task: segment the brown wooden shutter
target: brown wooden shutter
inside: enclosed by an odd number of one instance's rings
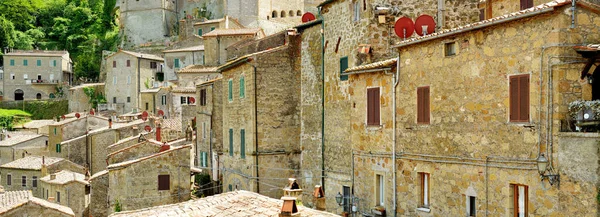
[[[527,8],[527,0],[520,0],[520,10],[528,9]]]
[[[514,217],[518,217],[518,210],[519,212],[518,205],[518,196],[519,198],[518,189],[518,185],[512,185],[513,187],[513,215]]]
[[[113,61],[113,68],[116,68],[116,61]]]
[[[509,110],[510,116],[510,120],[513,121],[518,121],[519,116],[518,112],[519,108],[519,102],[518,97],[519,89],[518,85],[519,81],[518,77],[514,76],[513,76],[511,77],[510,78],[509,86],[510,112]]]
[[[429,87],[419,87],[417,90],[417,101],[418,99],[417,106],[417,122],[421,124],[429,124],[430,122],[430,102],[429,91]]]
[[[367,89],[367,125],[372,125],[373,115],[373,107],[372,109],[373,102],[371,89]]]
[[[519,79],[519,120],[523,122],[528,122],[529,120],[529,77],[530,76],[526,75],[525,76],[521,76]]]
[[[423,119],[424,123],[429,124],[430,122],[430,94],[429,87],[424,87],[423,92]]]
[[[423,118],[423,96],[422,92],[423,92],[421,88],[417,88],[417,122],[420,123],[422,122]]]
[[[367,125],[380,125],[380,89],[378,88],[371,88],[367,90]]]
[[[159,175],[158,178],[158,190],[170,190],[170,176],[168,175]]]
[[[528,216],[528,186],[524,186],[524,206],[525,206],[524,208],[525,216]]]

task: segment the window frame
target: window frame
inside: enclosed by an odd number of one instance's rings
[[[15,60],[14,59],[11,59],[9,60],[10,66],[15,66]]]
[[[12,174],[8,173],[10,174],[7,174],[7,183],[6,181],[7,186],[12,186]]]
[[[21,187],[27,187],[27,176],[23,175],[22,176],[21,183]]]
[[[430,203],[431,205],[430,197],[431,193],[430,184],[430,173],[424,172],[418,172],[419,176],[420,184],[419,182],[420,188],[420,192],[419,197],[420,199],[418,208],[421,208],[430,209]]]
[[[39,68],[42,64],[42,63],[41,59],[37,59],[36,64]]]
[[[348,56],[344,56],[339,59],[340,75],[340,81],[348,81],[348,75],[343,75],[344,71],[348,68],[349,64]],[[345,66],[344,66],[343,62],[345,59]]]
[[[534,7],[534,5],[533,0],[520,0],[520,10],[524,10]]]
[[[467,217],[475,217],[477,212],[477,208],[476,206],[477,202],[476,201],[476,196],[466,195],[466,211]]]
[[[116,60],[113,60],[113,68],[116,68],[117,67],[117,63]]]
[[[60,191],[57,191],[56,194],[56,200],[59,204],[60,202]]]
[[[181,96],[180,99],[180,104],[183,105],[187,104],[187,97],[183,96]]]
[[[28,66],[28,61],[29,60],[25,59],[23,61],[23,66]]]
[[[126,67],[131,67],[131,60],[128,59],[126,62]]]
[[[179,58],[175,58],[174,61],[174,68],[179,69],[181,66],[180,60]]]
[[[522,184],[510,184],[512,192],[513,204],[512,208],[514,217],[519,217],[519,213],[518,211],[520,207],[519,204],[519,198],[522,194],[519,194],[519,187],[524,187],[523,204],[524,212],[524,216],[527,216],[529,212],[528,211],[529,195],[528,190],[529,186]]]
[[[509,115],[509,122],[514,123],[530,123],[531,113],[530,95],[531,87],[531,78],[530,74],[517,74],[509,76],[509,106],[508,111]],[[522,89],[524,84],[526,85],[526,95],[522,95]],[[520,116],[524,116],[522,109],[526,107],[526,113],[527,117],[524,119]],[[516,98],[513,99],[513,88],[516,88]],[[522,107],[523,101],[526,101],[526,106]],[[525,79],[526,81],[525,83],[520,83],[524,81],[521,79]],[[523,100],[523,97],[526,97],[526,100]],[[517,105],[513,105],[515,101]],[[517,114],[513,114],[514,111]],[[516,85],[515,87],[512,85]],[[515,106],[515,108],[512,107]],[[513,110],[516,109],[516,111]]]
[[[166,105],[167,103],[167,96],[168,95],[164,94],[161,96],[161,105]]]
[[[425,125],[429,125],[431,122],[431,106],[430,87],[428,86],[420,86],[422,87],[417,87],[417,124]]]
[[[383,174],[377,173],[375,175],[374,186],[375,188],[374,187],[375,206],[385,206],[385,175]]]
[[[360,20],[360,12],[361,7],[360,6],[360,1],[358,0],[353,1],[355,2],[351,2],[353,5],[353,21],[355,22],[359,22]]]
[[[32,186],[33,188],[37,188],[38,187],[37,183],[38,184],[37,176],[32,176]]]
[[[240,87],[239,88],[239,92],[240,90],[239,96],[241,99],[245,98],[245,77],[243,76],[241,76],[239,82]]]
[[[160,191],[166,190],[170,190],[170,186],[171,184],[170,179],[170,175],[168,174],[161,174],[163,175],[158,175],[157,182],[157,190]]]
[[[444,56],[447,57],[452,57],[457,55],[458,54],[457,49],[457,45],[456,41],[451,41],[449,42],[445,42],[444,45]]]
[[[228,82],[228,101],[231,102],[233,101],[233,79],[229,79]]]
[[[246,157],[245,148],[246,150],[245,141],[245,129],[240,129],[240,155],[241,159],[245,159]]]
[[[231,156],[231,158],[234,154],[233,145],[234,147],[233,142],[234,142],[233,139],[233,130],[231,127],[229,130],[229,156]]]
[[[205,89],[201,89],[200,92],[200,106],[206,106],[207,102],[207,90]]]

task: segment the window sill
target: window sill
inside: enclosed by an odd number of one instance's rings
[[[379,130],[383,128],[385,126],[381,125],[366,125],[366,129],[369,130]]]
[[[417,212],[418,211],[429,213],[431,212],[431,209],[429,208],[428,208],[421,207],[417,208]]]

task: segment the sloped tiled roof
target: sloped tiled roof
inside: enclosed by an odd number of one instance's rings
[[[46,209],[51,209],[74,217],[74,213],[71,208],[54,203],[41,199],[37,198],[33,196],[31,191],[7,191],[5,192],[0,192],[0,217],[3,214],[20,207],[28,203],[32,203],[43,207]]]
[[[206,34],[202,35],[202,37],[209,37],[226,36],[245,35],[253,35],[261,31],[263,31],[259,28],[244,28],[242,29],[217,29],[210,32]]]
[[[99,86],[103,86],[106,84],[104,83],[88,83],[86,84],[82,84],[71,88],[68,90],[74,90],[81,89],[86,87]]]
[[[191,148],[191,145],[182,145],[184,146],[175,147],[171,146],[169,150],[168,150],[151,155],[144,157],[119,163],[115,164],[108,165],[107,168],[108,170],[121,168],[122,167],[126,167],[139,162],[157,157],[166,154],[170,153],[176,150],[187,148]]]
[[[19,159],[16,160],[5,164],[0,166],[0,168],[26,169],[29,170],[41,170],[42,166],[42,157],[40,156],[27,156],[27,157]],[[64,160],[66,159],[60,158],[50,157],[46,157],[45,156],[44,161],[46,165],[51,165],[59,162]]]
[[[118,51],[104,58],[106,59],[111,57],[119,53],[123,53],[137,57],[144,59],[147,59],[161,61],[161,62],[164,61],[164,58],[155,55],[149,54],[139,53],[131,51],[121,50]]]
[[[41,135],[29,132],[11,132],[7,134],[11,137],[10,138],[6,137],[4,140],[0,141],[0,146],[10,146],[17,145],[21,143],[35,139],[44,136],[42,135]]]
[[[376,69],[378,69],[386,67],[390,67],[394,66],[397,62],[397,58],[394,58],[382,61],[381,61],[363,65],[350,68],[347,69],[343,72],[347,73]]]
[[[68,51],[57,51],[39,50],[14,50],[11,52],[9,52],[3,55],[7,56],[62,56],[68,54]]]
[[[79,182],[83,184],[89,184],[89,182],[85,180],[85,176],[86,175],[75,172],[67,170],[62,170],[62,171],[55,173],[55,179],[51,179],[51,175],[47,175],[39,179],[43,182],[62,185],[65,184],[72,182]]]
[[[89,180],[91,181],[97,178],[108,174],[108,170],[103,170],[101,171],[96,173],[91,176]]]
[[[131,217],[164,216],[200,216],[204,217],[223,216],[271,216],[275,217],[279,216],[280,211],[283,204],[283,200],[271,198],[257,193],[246,191],[233,191],[204,198],[173,204],[151,207],[137,210],[114,213],[109,216],[114,217],[126,216]],[[299,216],[305,217],[318,216],[339,216],[334,214],[312,209],[299,205],[298,210]]]
[[[515,19],[520,19],[533,16],[542,13],[553,11],[557,7],[567,5],[573,2],[570,0],[556,0],[523,10],[503,15],[489,19],[450,29],[444,30],[427,35],[423,36],[410,38],[402,41],[392,47],[395,48],[406,46],[423,42],[431,40],[450,36],[464,32],[478,29],[511,21]],[[600,6],[594,4],[584,0],[575,1],[577,4],[595,8],[600,8]]]
[[[177,87],[173,88],[171,92],[174,93],[195,93],[196,91],[196,89],[192,87]]]
[[[163,51],[163,53],[167,53],[184,52],[202,51],[204,51],[205,50],[204,45],[198,45],[200,46],[195,46],[183,48],[178,49],[168,50]]]
[[[219,67],[209,67],[202,65],[188,65],[177,72],[178,74],[185,73],[216,73],[218,68]]]

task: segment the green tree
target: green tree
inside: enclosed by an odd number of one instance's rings
[[[5,16],[0,16],[0,53],[3,52],[3,48],[8,47],[12,47],[14,46],[15,32],[15,28],[12,22],[4,17]]]
[[[13,22],[16,29],[23,32],[29,29],[34,27],[35,19],[35,9],[29,0],[0,0],[0,10],[5,17]]]

